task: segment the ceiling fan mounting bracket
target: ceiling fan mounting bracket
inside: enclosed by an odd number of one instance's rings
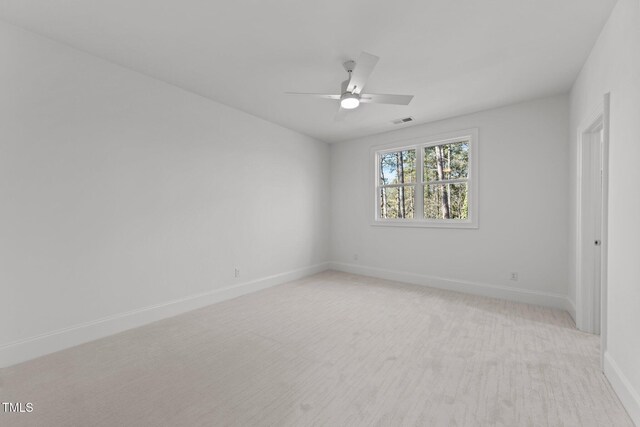
[[[348,73],[350,73],[355,69],[356,63],[355,61],[351,60],[344,62],[343,65],[345,69]]]

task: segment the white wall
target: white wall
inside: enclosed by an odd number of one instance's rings
[[[572,187],[572,219],[576,211],[576,185],[575,181],[577,136],[576,129],[586,119],[602,100],[605,93],[610,92],[610,119],[608,253],[608,295],[607,346],[605,360],[605,372],[636,423],[640,425],[640,224],[640,202],[638,184],[640,180],[640,44],[640,5],[638,0],[619,0],[571,91],[571,153],[573,182]],[[570,296],[575,299],[575,275],[571,275]],[[571,259],[575,261],[575,244],[571,249]],[[575,229],[570,240],[575,242]]]
[[[12,363],[199,305],[182,299],[265,278],[294,271],[275,278],[283,280],[326,267],[329,229],[329,145],[5,24],[0,24],[0,48],[4,58],[0,73],[0,367]],[[123,321],[119,314],[159,305],[158,312]],[[91,323],[106,318],[113,326]],[[162,304],[178,300],[182,302],[168,308]],[[240,267],[240,278],[234,278],[234,267]]]
[[[331,149],[332,163],[332,233],[331,256],[334,267],[349,271],[525,301],[566,308],[568,236],[568,97],[564,95],[504,107],[333,145]],[[479,229],[406,228],[371,226],[371,182],[372,166],[369,153],[371,147],[396,141],[475,127],[479,128]],[[519,281],[510,281],[510,272],[519,273]]]

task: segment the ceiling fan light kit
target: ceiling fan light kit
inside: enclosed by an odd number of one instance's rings
[[[402,105],[409,105],[414,95],[369,94],[361,94],[370,74],[380,58],[376,56],[362,51],[357,61],[346,61],[343,65],[349,76],[348,80],[343,81],[340,94],[301,93],[291,92],[287,94],[306,95],[327,99],[340,100],[340,107],[336,116],[336,120],[340,120],[344,118],[345,110],[352,110],[360,106],[361,103],[372,103]]]
[[[360,99],[359,95],[347,92],[346,92],[341,96],[340,100],[340,104],[341,108],[348,109],[353,109],[357,108],[360,104]]]

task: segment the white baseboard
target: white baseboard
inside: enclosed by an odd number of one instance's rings
[[[190,296],[161,304],[146,307],[57,330],[10,343],[0,346],[0,368],[6,367],[38,357],[140,326],[156,321],[263,289],[324,271],[328,268],[328,262],[270,276],[200,294]]]
[[[627,378],[620,369],[616,362],[611,356],[609,352],[605,352],[604,357],[604,372],[612,387],[622,403],[630,417],[636,426],[640,426],[640,394],[631,384]]]
[[[334,270],[384,279],[448,290],[495,298],[544,306],[566,310],[570,302],[566,295],[528,290],[468,281],[431,276],[419,274],[388,270],[374,267],[336,262],[330,262],[329,267]]]

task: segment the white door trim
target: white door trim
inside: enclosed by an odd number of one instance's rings
[[[600,314],[601,322],[600,326],[601,336],[601,368],[604,372],[605,355],[607,348],[607,332],[608,282],[608,212],[609,190],[609,157],[610,135],[610,93],[605,93],[603,101],[603,138],[602,161],[603,166],[602,185],[602,240],[601,263],[601,303]]]

